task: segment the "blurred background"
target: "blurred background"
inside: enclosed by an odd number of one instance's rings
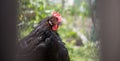
[[[99,31],[99,23],[96,14],[96,0],[17,0],[18,2],[18,19],[17,24],[18,32],[18,40],[22,39],[24,37],[30,33],[37,25],[40,21],[41,20],[50,15],[54,11],[56,11],[60,13],[62,17],[62,24],[59,29],[58,32],[60,35],[68,50],[70,56],[70,60],[73,61],[99,61],[99,41],[98,35]]]

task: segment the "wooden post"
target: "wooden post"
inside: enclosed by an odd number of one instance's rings
[[[17,16],[17,7],[16,9],[17,5],[16,3],[18,2],[15,0],[1,0],[0,5],[0,57],[1,55],[0,61],[14,61],[15,57],[15,48],[14,50],[16,39],[16,22],[17,18],[16,20]]]
[[[97,15],[98,19],[100,22],[100,31],[99,35],[100,33],[101,43],[101,61],[120,61],[120,0],[97,0]]]

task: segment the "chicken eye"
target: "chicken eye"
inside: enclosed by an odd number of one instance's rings
[[[58,18],[55,19],[58,21]]]

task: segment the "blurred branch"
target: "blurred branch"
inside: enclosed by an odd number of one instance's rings
[[[96,3],[91,1],[93,0],[88,0],[89,2],[90,14],[90,15],[92,19],[92,21],[94,25],[94,27],[96,22],[94,21],[96,21],[95,14],[95,5],[94,4]]]
[[[90,15],[92,19],[93,25],[94,25],[93,28],[95,35],[93,34],[95,38],[95,42],[96,40],[100,40],[98,38],[99,27],[99,23],[97,19],[96,12],[96,0],[89,0],[89,5],[90,11]]]
[[[49,0],[45,0],[47,6],[48,5],[49,7]]]
[[[62,9],[64,9],[65,5],[65,0],[62,0]]]

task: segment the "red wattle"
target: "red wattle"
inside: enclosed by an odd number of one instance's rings
[[[58,25],[54,25],[52,28],[52,30],[57,30],[58,29]]]

